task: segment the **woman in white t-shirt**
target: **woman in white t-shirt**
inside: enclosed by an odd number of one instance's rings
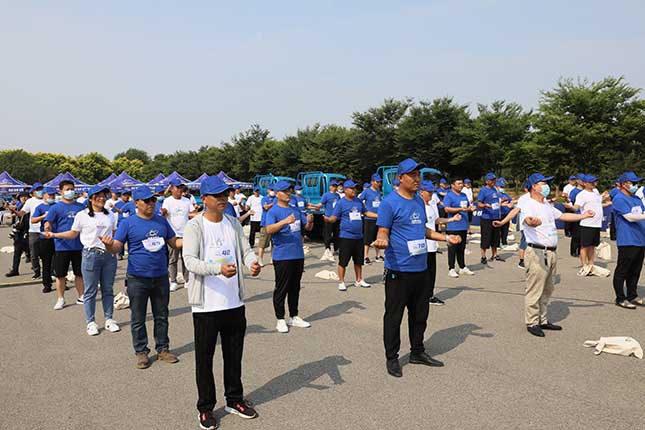
[[[70,231],[57,233],[47,232],[43,233],[47,238],[74,239],[80,236],[80,240],[83,246],[81,267],[83,275],[84,289],[83,297],[86,322],[86,332],[91,336],[99,334],[99,328],[95,321],[96,297],[100,283],[103,310],[105,318],[105,330],[112,332],[117,332],[121,330],[113,318],[114,300],[113,287],[117,265],[116,256],[107,251],[101,239],[103,237],[112,237],[116,227],[117,215],[107,210],[105,206],[109,189],[100,186],[96,186],[89,190],[88,197],[89,201],[87,209],[81,211],[76,214]]]
[[[594,266],[595,249],[600,243],[600,231],[602,226],[603,208],[603,197],[595,187],[597,179],[594,175],[583,175],[582,180],[585,188],[577,194],[573,209],[582,213],[589,210],[593,211],[595,215],[593,217],[584,219],[580,221],[579,229],[580,243],[580,259],[582,266],[578,273],[579,276],[587,276],[590,272],[590,268]]]

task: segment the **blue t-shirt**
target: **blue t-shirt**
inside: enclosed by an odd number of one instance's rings
[[[382,200],[380,191],[374,190],[371,187],[364,190],[359,197],[364,203],[366,211],[377,213],[379,209],[381,200]],[[371,218],[366,216],[365,219],[370,220],[376,220],[376,218]]]
[[[272,234],[273,248],[272,260],[276,261],[300,259],[304,259],[304,251],[303,251],[301,230],[305,227],[307,220],[306,215],[296,209],[290,207],[284,208],[276,204],[268,211],[266,219],[266,226],[271,225],[281,221],[292,214],[295,216],[296,222],[282,227],[280,231]]]
[[[296,208],[301,212],[305,213],[306,211],[306,205],[307,207],[306,201],[303,197],[293,194],[289,203],[289,207]]]
[[[645,221],[629,222],[622,215],[632,213],[636,214],[641,213],[645,213],[645,207],[641,199],[635,196],[627,196],[621,192],[617,192],[614,197],[612,204],[612,209],[615,215],[616,225],[616,238],[617,246],[645,246]]]
[[[407,199],[401,196],[396,192],[392,192],[381,203],[376,226],[390,229],[389,245],[385,250],[385,268],[401,272],[420,272],[427,270],[427,249],[425,232],[427,219],[423,200],[416,193],[413,199]]]
[[[166,241],[175,237],[174,231],[166,219],[155,214],[151,219],[145,219],[137,215],[125,218],[119,223],[114,239],[124,244],[128,243],[128,260],[127,273],[136,276],[149,278],[165,276],[168,274],[168,265]]]
[[[501,219],[500,200],[500,196],[496,189],[492,188],[484,187],[479,190],[478,196],[478,201],[483,203],[492,205],[492,208],[487,207],[482,209],[482,219],[497,220]]]
[[[56,203],[49,204],[45,203],[43,203],[36,207],[32,215],[32,218],[40,217],[41,216],[48,212],[52,206],[56,204]],[[40,222],[40,231],[43,232],[44,230],[44,222]],[[43,238],[43,236],[41,233],[40,237]]]
[[[610,200],[611,198],[613,201],[613,197],[614,198],[616,194],[620,192],[619,188],[615,187],[609,191]]]
[[[463,193],[457,194],[451,190],[447,194],[443,201],[444,207],[457,208],[462,208],[466,209],[470,206],[469,204],[468,197]],[[447,225],[448,231],[467,231],[469,226],[468,221],[468,210],[464,210],[457,213],[461,214],[461,220],[456,222],[452,222]],[[450,217],[455,215],[455,213],[447,213],[446,216]]]
[[[85,209],[85,208],[82,204],[75,201],[72,203],[66,203],[65,201],[61,201],[49,208],[47,216],[44,218],[44,222],[51,222],[51,231],[55,233],[70,231],[73,224],[75,215],[79,212]],[[82,250],[83,246],[79,237],[73,240],[54,238],[55,251],[73,251]]]
[[[162,210],[163,202],[158,200],[155,204],[155,208],[154,212],[156,215],[163,216],[162,214]]]
[[[509,207],[505,206],[501,206],[501,203],[500,206],[501,217],[504,218],[511,210]],[[507,194],[503,192],[499,192],[500,199],[506,199],[506,203],[512,202],[512,198]]]
[[[224,213],[237,219],[238,217],[234,207],[230,202],[227,202],[226,209],[225,207]]]
[[[339,194],[330,192],[323,193],[320,203],[324,206],[324,216],[328,217],[332,216],[334,207],[340,198]]]
[[[443,202],[445,198],[451,191],[452,190],[448,188],[444,189],[440,187],[439,186],[436,190],[436,192],[441,203],[442,202]]]
[[[266,196],[262,198],[261,203],[263,211],[262,210],[261,222],[260,226],[264,227],[268,224],[266,224],[266,219],[268,212],[264,207],[269,204],[274,204],[275,207],[276,199],[275,197]]]
[[[332,215],[336,217],[340,220],[340,226],[339,237],[349,239],[363,239],[363,232],[362,215],[364,214],[365,210],[363,202],[356,198],[350,201],[346,197],[339,200],[335,207]]]
[[[114,208],[115,208],[122,212],[118,212],[118,221],[119,223],[123,218],[123,213],[124,209],[129,202],[124,202],[124,201],[120,199],[114,204]],[[127,212],[129,217],[129,209],[125,209]],[[115,209],[114,212],[117,212]]]

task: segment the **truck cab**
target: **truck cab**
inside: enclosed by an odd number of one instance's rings
[[[393,183],[397,176],[397,166],[380,166],[377,170],[377,172],[381,177],[383,181],[382,190],[384,198],[394,190]],[[441,171],[433,168],[426,167],[421,169],[421,180],[428,180],[435,182],[444,175]]]
[[[266,174],[261,174],[263,175],[258,174],[254,176],[253,182],[254,186],[259,187],[261,195],[265,196],[267,194],[267,190],[268,186],[276,183],[281,180],[285,180],[291,182],[295,184],[296,180],[292,177],[280,176],[276,176],[270,173]]]
[[[302,189],[302,196],[308,203],[314,205],[319,204],[323,194],[329,190],[329,185],[332,180],[343,181],[347,178],[344,175],[332,173],[325,173],[318,171],[312,171],[310,172],[300,172],[297,176],[297,183],[301,185]],[[314,215],[319,215],[325,212],[321,210],[319,211],[313,211]]]

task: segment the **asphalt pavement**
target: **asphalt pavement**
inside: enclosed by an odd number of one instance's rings
[[[223,429],[424,429],[645,429],[640,411],[645,387],[642,359],[605,354],[597,356],[582,343],[603,336],[630,336],[645,343],[645,309],[625,310],[614,306],[611,278],[576,277],[579,262],[568,255],[568,238],[559,239],[558,283],[549,307],[551,321],[565,327],[562,332],[548,332],[544,339],[527,334],[523,320],[524,277],[515,252],[501,252],[507,261],[480,265],[478,244],[470,243],[466,262],[476,275],[452,279],[447,276],[447,252],[438,255],[437,296],[447,302],[443,307],[431,307],[425,345],[431,355],[445,362],[445,368],[435,368],[406,364],[409,347],[406,322],[401,326],[403,377],[398,380],[386,374],[382,336],[383,301],[382,264],[377,262],[364,268],[371,289],[350,287],[347,292],[338,292],[336,282],[313,277],[319,270],[335,270],[335,263],[319,261],[322,245],[313,242],[311,255],[306,258],[299,314],[313,324],[309,329],[293,328],[289,334],[276,333],[272,306],[273,266],[266,266],[259,277],[247,280],[246,314],[248,323],[243,366],[244,393],[256,406],[261,417],[250,421],[224,413],[221,350],[217,348],[214,367],[218,392],[217,412]],[[172,350],[181,361],[173,365],[155,361],[148,370],[135,370],[129,328],[129,309],[114,313],[123,331],[90,337],[86,334],[82,306],[72,304],[76,297],[73,289],[66,292],[68,307],[54,312],[55,293],[42,294],[41,286],[30,281],[29,265],[21,264],[21,278],[0,278],[0,402],[1,408],[0,429],[197,429],[192,323],[185,288],[171,294],[169,331]],[[122,291],[126,261],[120,263],[114,293]],[[9,270],[11,254],[0,253],[1,274]],[[0,228],[0,247],[9,246],[8,228]],[[598,263],[613,271],[617,251],[612,243],[613,261]],[[151,349],[154,345],[151,322],[147,323]],[[103,312],[97,305],[97,321],[102,328]],[[349,267],[347,281],[355,280]]]

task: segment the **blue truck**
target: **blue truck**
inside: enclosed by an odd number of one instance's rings
[[[254,188],[255,186],[259,187],[261,195],[266,195],[268,186],[276,183],[281,180],[285,180],[291,182],[295,184],[296,180],[295,178],[284,176],[276,176],[271,173],[266,174],[256,174],[253,180]]]
[[[310,204],[315,205],[319,204],[324,193],[329,191],[329,185],[332,180],[343,181],[347,178],[343,175],[334,173],[326,173],[319,171],[310,171],[308,172],[300,172],[297,176],[297,182],[302,188],[302,197]],[[307,210],[314,215],[314,226],[310,236],[320,237],[322,233],[324,223],[323,218],[324,209],[318,210],[314,209]]]
[[[396,178],[397,166],[380,166],[377,170],[377,172],[381,177],[383,181],[382,188],[383,198],[393,191],[393,182]],[[422,169],[421,170],[421,176],[422,180],[428,180],[435,182],[445,175],[440,171],[436,169],[427,167]]]

